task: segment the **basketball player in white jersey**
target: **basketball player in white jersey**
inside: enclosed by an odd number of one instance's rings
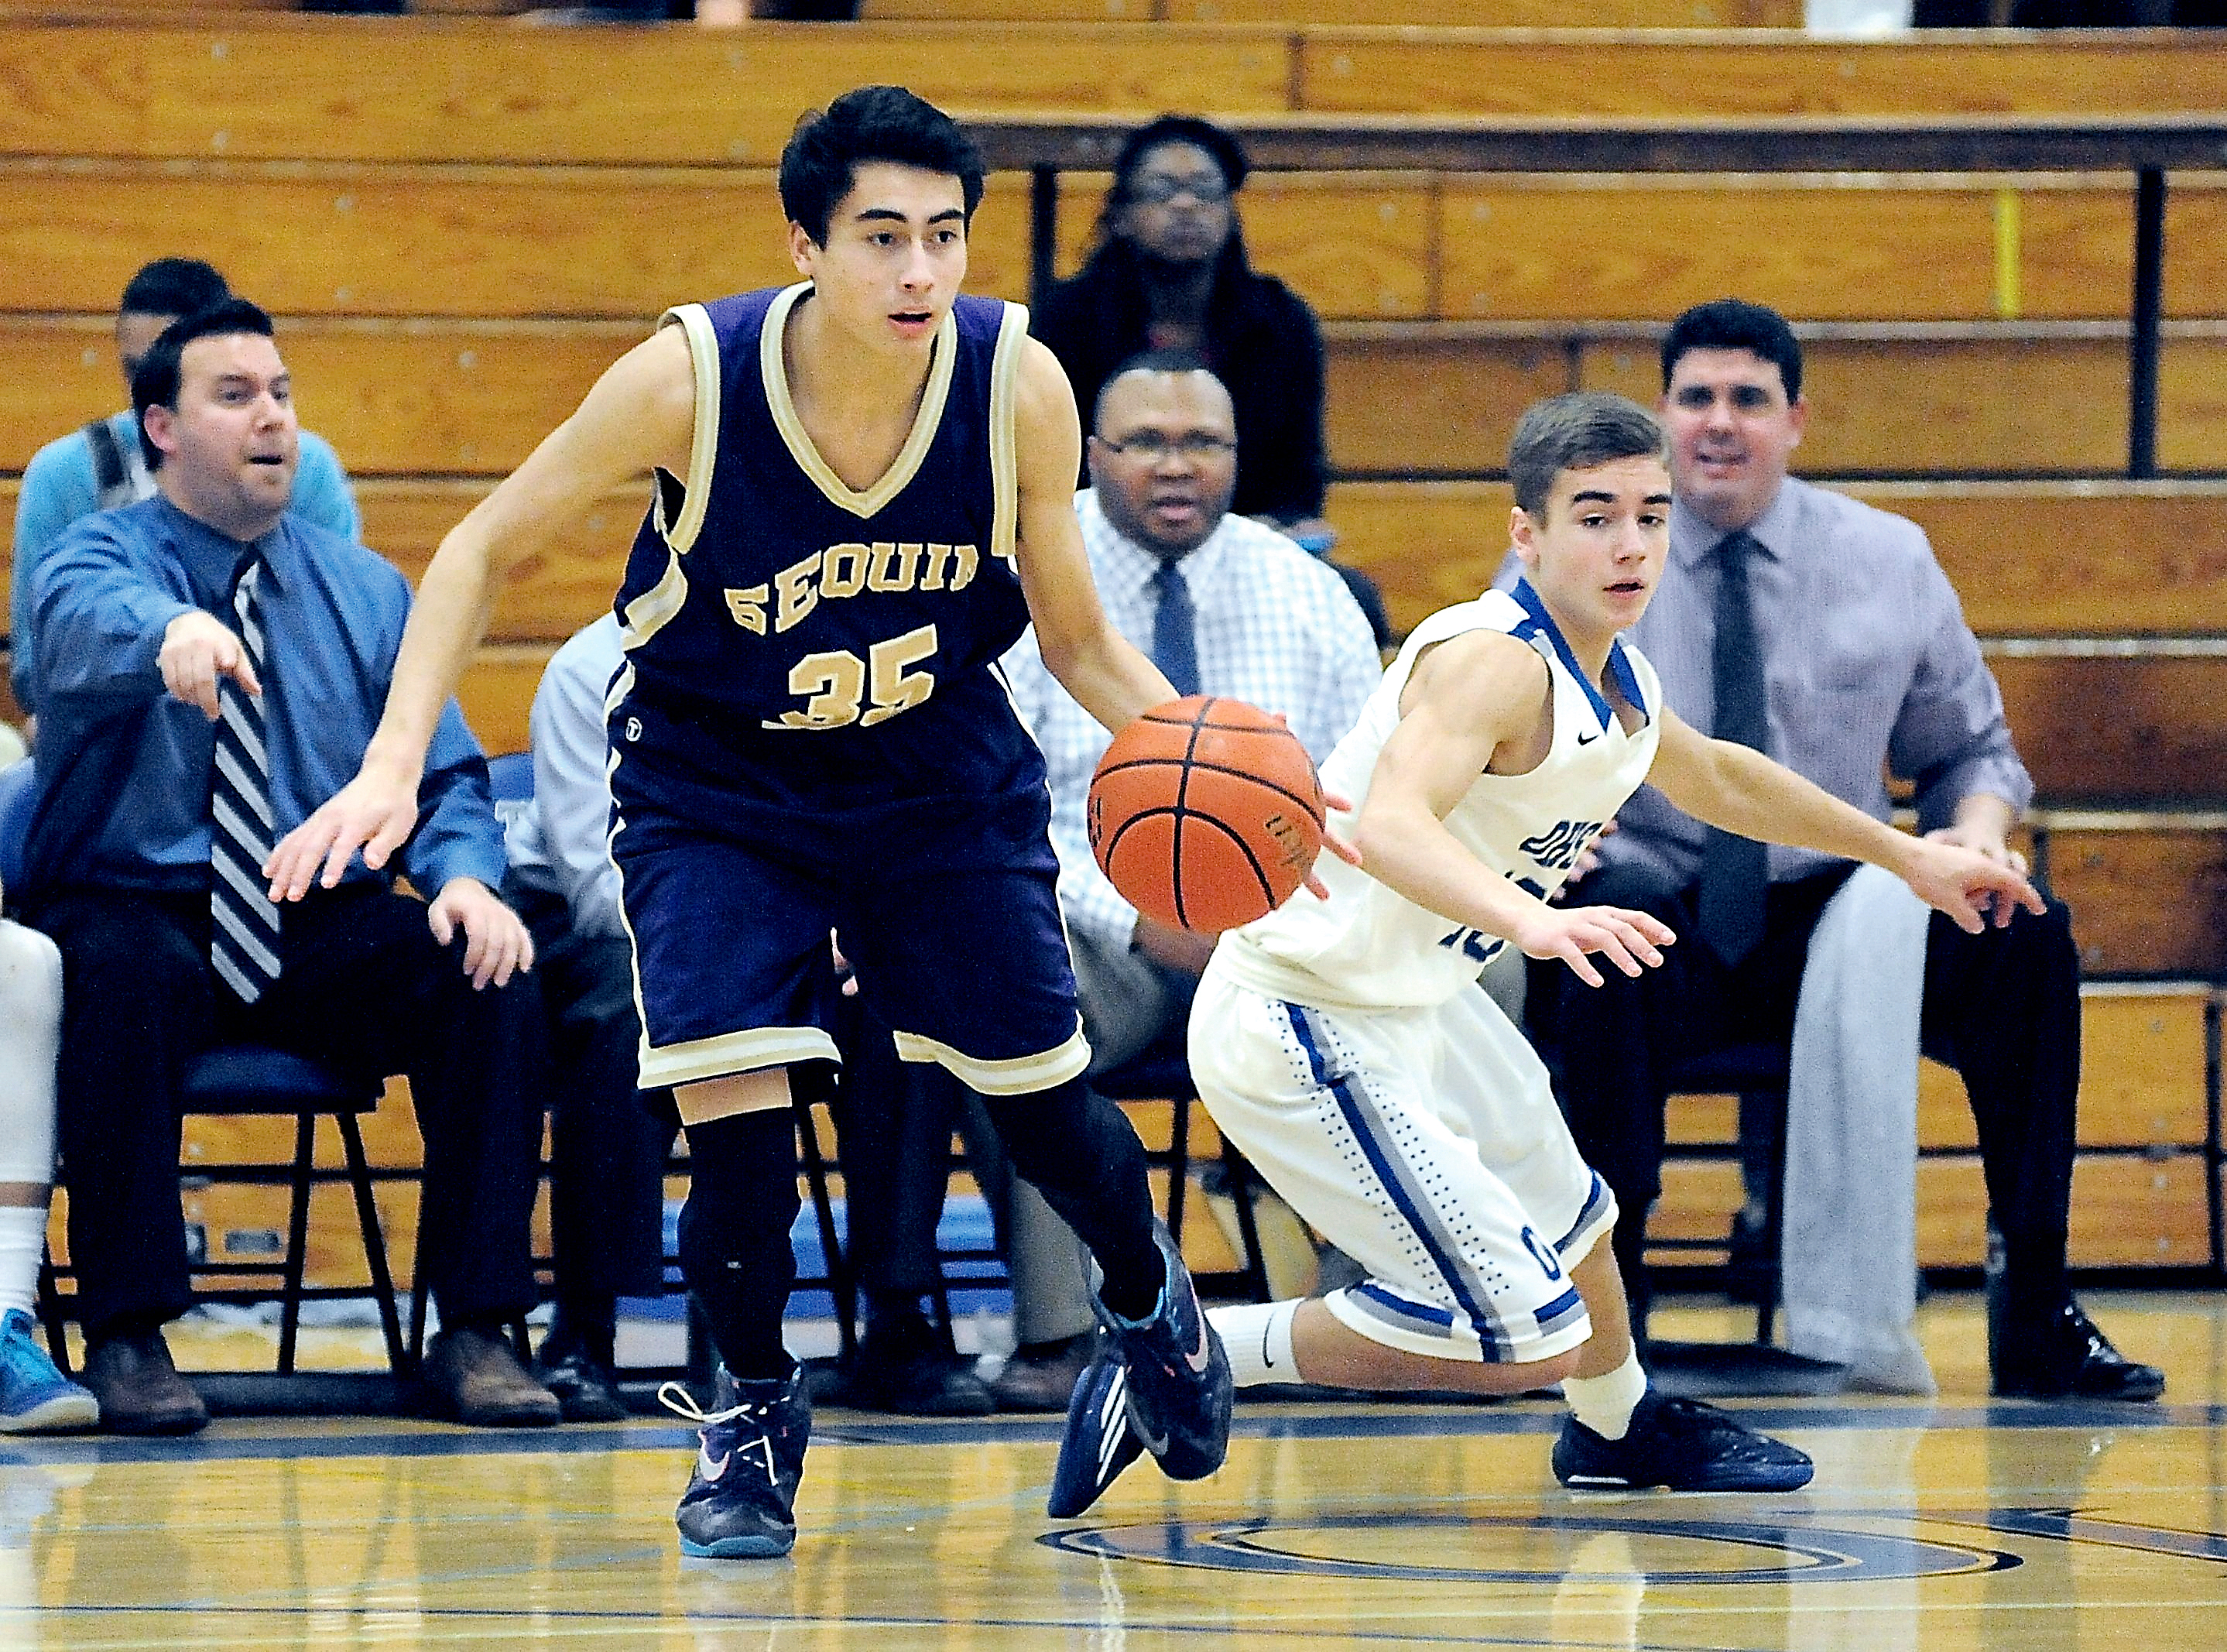
[[[1538,403],[1519,422],[1509,459],[1522,583],[1436,614],[1417,628],[1323,772],[1323,783],[1355,799],[1362,870],[1325,859],[1329,901],[1295,903],[1222,939],[1194,1002],[1189,1061],[1213,1119],[1292,1207],[1369,1272],[1364,1281],[1322,1298],[1212,1310],[1239,1385],[1301,1382],[1366,1388],[1519,1393],[1560,1381],[1573,1410],[1552,1456],[1554,1472],[1569,1487],[1786,1491],[1809,1482],[1810,1459],[1710,1406],[1657,1394],[1638,1364],[1611,1247],[1614,1199],[1575,1150],[1538,1056],[1475,981],[1479,968],[1507,942],[1600,984],[1594,955],[1630,976],[1660,962],[1673,933],[1643,912],[1549,904],[1569,868],[1643,779],[1710,825],[1885,865],[1969,931],[2041,899],[2017,872],[1974,852],[1896,832],[1747,748],[1701,737],[1662,703],[1653,668],[1617,635],[1638,619],[1665,567],[1671,486],[1657,421],[1623,398],[1587,392]],[[1120,1415],[1121,1373],[1109,1362],[1087,1372],[1071,1406],[1053,1513],[1078,1513],[1136,1453]]]

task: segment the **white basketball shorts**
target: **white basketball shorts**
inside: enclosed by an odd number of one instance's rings
[[[1369,1279],[1324,1298],[1339,1322],[1369,1340],[1430,1356],[1483,1362],[1536,1362],[1579,1345],[1591,1333],[1586,1311],[1567,1274],[1612,1227],[1617,1208],[1606,1186],[1580,1157],[1552,1095],[1547,1072],[1522,1036],[1481,989],[1469,989],[1440,1006],[1382,1011],[1335,1011],[1279,1000],[1238,985],[1211,966],[1199,986],[1190,1024],[1190,1066],[1202,1100],[1217,1125],[1296,1211],[1368,1271]]]

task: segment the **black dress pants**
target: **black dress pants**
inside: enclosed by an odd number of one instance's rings
[[[208,966],[208,897],[146,891],[73,890],[47,899],[29,916],[61,947],[66,999],[58,1075],[58,1135],[68,1200],[69,1241],[87,1335],[175,1317],[191,1301],[179,1184],[181,1081],[192,1057],[214,1044],[250,1041],[290,1049],[373,1081],[399,1072],[408,1076],[425,1146],[424,1244],[419,1260],[446,1323],[514,1317],[534,1302],[528,1225],[536,1188],[546,1055],[542,1006],[533,975],[475,992],[461,968],[462,937],[446,949],[432,940],[423,904],[368,883],[352,883],[286,907],[280,945],[282,974],[254,1006],[240,1005]]]
[[[664,1172],[679,1122],[669,1089],[638,1090],[640,1018],[635,1001],[630,944],[625,937],[574,933],[554,903],[556,914],[531,913],[537,947],[536,974],[548,1009],[553,1062],[550,1075],[552,1235],[558,1300],[660,1295],[664,1281]]]
[[[1696,885],[1674,889],[1652,868],[1605,865],[1570,890],[1570,902],[1648,910],[1680,935],[1662,966],[1634,980],[1610,969],[1602,989],[1587,988],[1558,962],[1532,966],[1531,1032],[1556,1076],[1557,1092],[1579,1150],[1612,1189],[1621,1208],[1613,1242],[1639,1325],[1648,1296],[1642,1254],[1647,1215],[1661,1190],[1667,1073],[1681,1060],[1737,1043],[1789,1042],[1809,938],[1825,904],[1847,875],[1844,868],[1771,885],[1763,940],[1737,969],[1728,969],[1698,937]],[[2053,901],[2042,916],[2020,912],[2008,928],[1969,935],[1937,912],[1928,930],[1920,1040],[1924,1054],[1959,1072],[1975,1119],[1992,1221],[2005,1241],[2006,1284],[2013,1311],[2045,1315],[2063,1299],[2079,1057],[2078,966],[2067,909]]]

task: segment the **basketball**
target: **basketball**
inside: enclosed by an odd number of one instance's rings
[[[1145,915],[1164,924],[1208,934],[1248,922],[1274,909],[1301,884],[1322,844],[1324,805],[1313,764],[1296,737],[1279,720],[1243,701],[1196,694],[1155,707],[1118,732],[1097,767],[1088,798],[1087,828],[1096,860],[1120,893]]]

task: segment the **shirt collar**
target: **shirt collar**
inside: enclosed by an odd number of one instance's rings
[[[1605,730],[1613,715],[1608,702],[1576,659],[1555,621],[1527,577],[1519,578],[1511,594],[1530,620],[1532,632],[1547,639],[1567,673],[1585,692]],[[1655,714],[1645,700],[1620,635],[1611,642],[1605,673],[1622,697],[1650,722]]]
[[[1104,526],[1105,558],[1095,574],[1107,587],[1143,592],[1164,564],[1159,553],[1122,533],[1106,515],[1094,489],[1084,489],[1078,496],[1078,508],[1095,514]],[[1228,536],[1232,517],[1226,513],[1206,540],[1176,561],[1196,602],[1203,591],[1211,588],[1228,554]]]
[[[1766,509],[1744,530],[1768,558],[1777,561],[1784,561],[1798,539],[1794,529],[1798,507],[1793,478],[1785,478]],[[1701,564],[1729,533],[1706,521],[1681,501],[1674,500],[1670,522],[1672,553],[1681,566],[1690,568]]]
[[[261,584],[283,591],[287,583],[286,557],[281,553],[287,542],[285,519],[251,543],[234,539],[189,514],[158,489],[154,498],[175,544],[196,571],[207,576],[217,589],[228,592],[244,557],[252,550],[265,565]]]

